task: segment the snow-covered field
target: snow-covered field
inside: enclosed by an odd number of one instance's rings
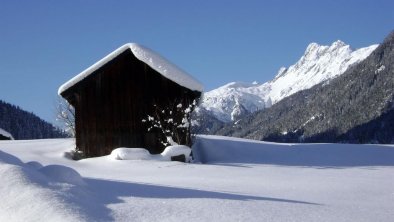
[[[213,136],[200,136],[192,150],[198,163],[191,164],[153,160],[116,160],[110,156],[76,161],[68,159],[65,153],[73,148],[73,141],[69,139],[22,141],[0,141],[0,221],[394,221],[394,146],[370,145],[305,144],[295,145],[268,143]]]

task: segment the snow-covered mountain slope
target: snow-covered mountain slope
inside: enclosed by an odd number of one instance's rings
[[[215,117],[224,122],[228,122],[236,120],[245,113],[250,113],[268,107],[284,98],[301,90],[307,89],[317,84],[335,77],[341,74],[351,66],[356,64],[365,59],[378,45],[372,45],[368,47],[352,50],[350,46],[339,40],[328,46],[320,45],[316,43],[310,43],[304,54],[298,62],[288,68],[284,67],[280,68],[274,79],[268,82],[261,84],[252,84],[233,82],[213,90],[205,93],[201,107],[212,113]]]

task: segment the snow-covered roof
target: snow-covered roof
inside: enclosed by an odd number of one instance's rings
[[[1,135],[5,137],[10,138],[12,140],[14,140],[13,136],[8,132],[6,131],[1,128],[0,129],[0,135]]]
[[[59,95],[97,70],[103,66],[107,63],[115,58],[126,50],[130,49],[136,58],[143,62],[162,75],[168,79],[173,81],[178,84],[191,90],[203,92],[203,88],[202,84],[197,80],[163,57],[149,49],[143,46],[139,45],[135,43],[129,43],[122,46],[100,60],[61,86],[58,91]]]

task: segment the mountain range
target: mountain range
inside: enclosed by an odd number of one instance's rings
[[[358,63],[366,58],[379,45],[372,45],[361,49],[353,50],[350,46],[339,40],[333,43],[329,46],[321,45],[314,43],[309,44],[305,51],[304,55],[293,65],[287,68],[282,66],[273,80],[262,84],[252,83],[251,84],[238,82],[233,82],[205,93],[200,107],[209,111],[218,119],[224,122],[236,121],[243,114],[243,110],[250,113],[269,107],[282,99],[299,91],[310,88],[315,85],[324,81],[329,80],[341,74],[351,66]]]
[[[348,67],[344,73],[316,85],[309,89],[299,91],[281,100],[268,109],[258,111],[236,122],[231,123],[217,130],[216,134],[270,141],[283,142],[335,142],[358,143],[394,143],[394,31],[378,47],[374,50],[363,60]]]
[[[378,46],[377,44],[355,50],[343,42],[339,40],[328,46],[315,43],[309,44],[301,58],[294,64],[287,68],[281,67],[275,77],[270,81],[261,84],[255,83],[250,83],[232,82],[218,88],[205,93],[196,113],[199,124],[192,129],[197,133],[208,134],[214,133],[228,123],[236,121],[257,111],[270,107],[285,98],[295,93],[312,87],[317,84],[324,82],[328,83],[329,81],[342,74],[349,68],[361,62],[375,50]]]

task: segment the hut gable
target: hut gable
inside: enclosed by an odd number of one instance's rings
[[[182,104],[186,107],[201,96],[202,86],[198,81],[162,57],[145,47],[133,43],[124,45],[99,61],[61,86],[58,91],[75,109],[76,145],[87,157],[107,155],[114,149],[120,147],[127,147],[146,148],[152,153],[161,153],[165,147],[159,141],[163,136],[158,130],[148,131],[142,120],[157,111],[157,107],[165,108],[177,102]]]
[[[103,66],[111,61],[127,50],[131,50],[135,57],[146,64],[159,73],[168,79],[174,81],[174,82],[191,90],[202,92],[203,91],[203,87],[201,83],[175,65],[158,54],[147,48],[135,43],[129,43],[122,46],[111,53],[64,84],[59,88],[58,93],[60,95],[65,91],[74,85],[87,77]]]

